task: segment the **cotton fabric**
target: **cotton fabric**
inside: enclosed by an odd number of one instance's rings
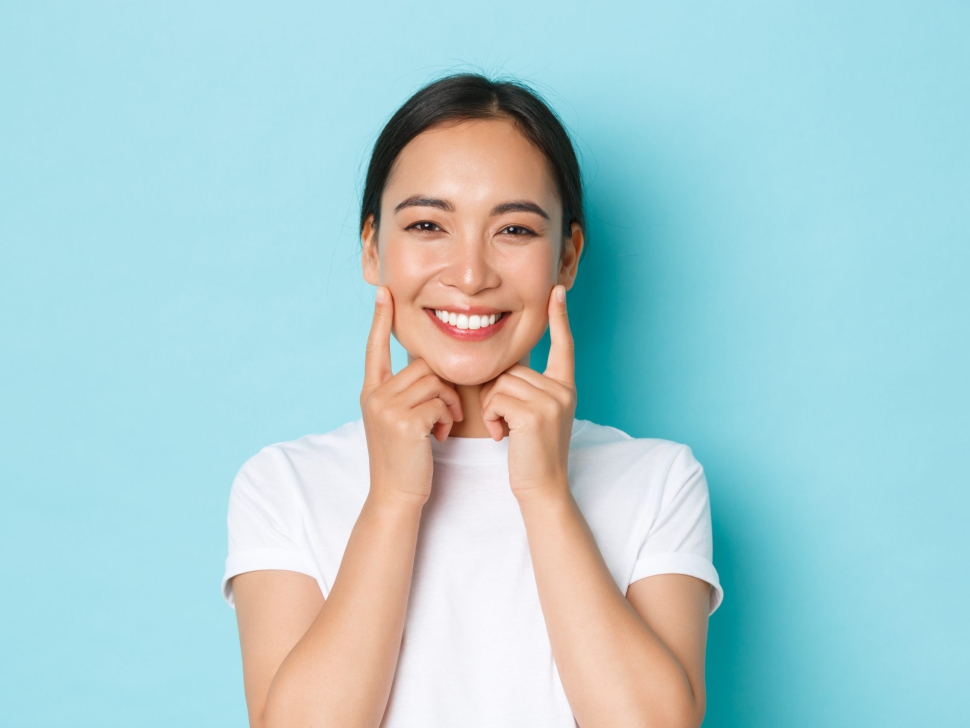
[[[432,493],[423,510],[399,662],[382,726],[389,728],[433,728],[438,726],[575,727],[574,721],[553,658],[538,597],[524,523],[508,482],[508,439],[449,437],[443,444],[431,438],[434,463]],[[624,593],[631,582],[657,574],[676,573],[698,577],[711,585],[711,613],[720,605],[723,594],[713,562],[709,497],[704,471],[687,446],[663,439],[633,438],[617,429],[582,420],[573,421],[569,460],[570,489],[616,582]],[[331,432],[266,447],[244,464],[231,486],[228,517],[229,551],[222,583],[223,597],[233,606],[231,577],[252,570],[277,569],[296,571],[315,578],[325,598],[334,582],[347,541],[369,491],[369,470],[363,421],[358,419]]]

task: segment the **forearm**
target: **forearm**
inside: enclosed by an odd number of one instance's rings
[[[263,728],[331,725],[348,726],[378,726],[381,722],[394,676],[401,643],[422,507],[421,502],[402,499],[378,499],[368,497],[353,529],[330,593],[310,628],[280,666],[270,686],[263,717]]]
[[[525,522],[540,601],[555,660],[566,694],[580,727],[621,726],[689,726],[699,724],[704,708],[696,704],[688,677],[676,658],[642,619],[622,593],[610,573],[581,511],[566,488],[567,495],[520,500],[520,508]]]

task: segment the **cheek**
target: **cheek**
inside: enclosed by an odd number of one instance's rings
[[[416,335],[425,323],[422,319],[428,314],[413,304],[433,272],[434,260],[423,251],[408,247],[404,242],[392,236],[382,242],[382,247],[380,251],[380,284],[389,288],[394,304],[394,316],[393,333],[395,337],[411,354],[422,355],[422,339]]]
[[[380,255],[380,275],[381,283],[390,287],[396,301],[398,296],[403,296],[402,301],[414,295],[428,276],[428,268],[430,261],[424,260],[421,251],[410,251],[398,241],[392,238],[386,241]]]
[[[527,259],[520,258],[516,265],[512,265],[507,268],[507,280],[514,286],[521,304],[521,316],[516,333],[516,340],[521,347],[532,348],[541,338],[547,326],[548,306],[550,292],[556,281],[556,268],[557,258],[546,248],[534,251]]]
[[[513,284],[526,308],[531,310],[537,307],[541,313],[545,315],[549,292],[556,281],[556,268],[557,258],[547,246],[538,247],[527,256],[524,256],[507,267],[505,278]]]

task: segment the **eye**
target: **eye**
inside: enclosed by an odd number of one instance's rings
[[[517,225],[510,225],[501,230],[499,234],[509,234],[515,236],[531,236],[536,234],[533,231],[525,227]]]
[[[428,233],[441,231],[441,228],[435,223],[428,221],[419,221],[406,227],[405,230],[415,230],[415,231]]]

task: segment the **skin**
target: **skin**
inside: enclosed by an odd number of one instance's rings
[[[697,728],[705,711],[704,666],[710,586],[694,577],[672,574],[642,578],[622,593],[613,579],[568,486],[567,457],[576,400],[573,348],[564,294],[574,281],[584,238],[578,225],[562,230],[562,208],[545,158],[505,119],[471,121],[434,128],[416,137],[401,151],[384,191],[379,227],[370,218],[362,233],[364,278],[378,287],[360,398],[370,461],[370,492],[352,532],[332,590],[326,601],[311,577],[287,571],[253,571],[233,578],[250,724],[255,727],[339,725],[380,726],[399,654],[422,509],[430,494],[433,466],[430,437],[509,437],[509,479],[526,527],[537,587],[555,662],[573,713],[581,728],[629,726]],[[426,308],[454,310],[462,306],[483,306],[504,311],[508,318],[495,334],[481,341],[460,341],[443,332]],[[528,367],[529,353],[549,326],[551,339],[550,359],[542,375]],[[409,364],[394,376],[391,369],[389,340],[392,331],[409,353]],[[518,209],[495,213],[496,207],[511,201],[532,203],[547,214]],[[399,207],[417,197],[425,203]]]

